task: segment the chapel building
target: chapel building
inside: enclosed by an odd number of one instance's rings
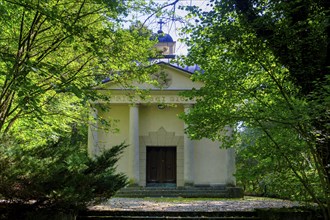
[[[144,99],[137,96],[131,97],[132,90],[110,81],[105,81],[101,86],[103,91],[108,90],[112,93],[109,103],[94,103],[93,112],[95,118],[101,117],[115,123],[116,132],[100,129],[98,125],[90,126],[88,146],[90,155],[97,155],[104,149],[110,148],[123,142],[129,144],[118,163],[117,171],[125,173],[129,178],[130,185],[145,188],[166,187],[179,188],[183,189],[188,187],[205,188],[209,187],[225,189],[229,187],[235,188],[235,153],[233,149],[224,149],[220,148],[221,143],[204,138],[200,140],[191,140],[185,132],[186,123],[179,118],[179,114],[188,113],[193,106],[196,100],[189,100],[179,94],[192,88],[199,89],[204,85],[200,82],[192,82],[191,75],[200,68],[196,65],[184,67],[166,62],[175,56],[175,43],[170,35],[162,33],[161,29],[158,33],[158,43],[156,47],[163,52],[164,59],[158,60],[159,72],[154,74],[160,85],[156,86],[143,84],[136,84],[141,89],[150,89],[149,96]],[[239,197],[243,194],[239,190],[230,197]],[[102,110],[99,105],[104,105],[108,110]]]

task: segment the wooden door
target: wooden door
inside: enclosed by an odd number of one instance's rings
[[[147,183],[176,183],[176,147],[147,147]]]

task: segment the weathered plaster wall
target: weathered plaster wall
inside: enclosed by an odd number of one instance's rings
[[[205,139],[194,141],[194,170],[195,184],[200,185],[218,185],[226,183],[227,175],[227,150],[219,148],[220,144],[219,142],[212,142],[211,140]]]
[[[101,149],[108,149],[116,145],[120,144],[124,142],[128,145],[129,131],[128,127],[129,123],[129,106],[126,104],[122,105],[114,105],[108,106],[107,111],[98,110],[99,116],[104,119],[108,121],[111,125],[109,131],[100,129],[98,133],[99,145]],[[129,165],[129,158],[127,155],[130,149],[129,145],[128,148],[126,148],[124,153],[119,160],[117,170],[120,172],[125,172],[128,176],[132,176],[132,171]]]
[[[140,126],[139,128],[140,132],[140,136],[147,136],[149,132],[153,132],[158,131],[159,128],[162,127],[167,131],[173,132],[177,135],[182,136],[183,134],[183,121],[177,117],[178,115],[183,112],[183,106],[179,105],[175,107],[166,107],[163,109],[158,109],[157,105],[153,104],[154,105],[140,105],[139,110],[140,122]]]

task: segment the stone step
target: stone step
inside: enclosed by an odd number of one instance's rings
[[[98,219],[206,219],[237,220],[260,220],[260,218],[256,216],[256,213],[251,211],[226,212],[168,212],[146,211],[87,211],[79,214],[77,219],[81,220],[86,219],[92,220],[93,219],[97,220]]]
[[[86,216],[84,217],[79,217],[76,219],[81,220],[93,220],[112,219],[146,219],[150,220],[167,219],[187,219],[202,220],[206,219],[221,220],[261,220],[261,218],[257,217],[179,217],[157,216],[153,217],[147,216],[113,216],[115,217],[109,216]]]
[[[121,188],[124,190],[138,189],[141,190],[147,190],[151,189],[152,190],[156,189],[163,190],[225,190],[233,187],[220,186],[212,187],[214,186],[209,186],[199,187],[201,186],[195,187],[191,186],[185,187],[166,187],[152,186],[144,187],[128,186],[130,187]]]
[[[154,197],[174,197],[193,198],[199,197],[202,198],[226,198],[229,196],[225,193],[208,193],[210,194],[204,193],[188,193],[190,194],[182,193],[157,193],[153,192],[155,193],[146,193],[148,194],[142,193],[138,193],[120,194],[116,194],[117,197],[131,198],[135,198]]]
[[[182,190],[178,189],[174,190],[168,190],[152,189],[147,189],[149,190],[143,189],[135,189],[133,190],[120,190],[120,192],[155,192],[153,191],[162,192],[226,192],[229,190],[192,190],[194,189],[190,190]]]
[[[233,189],[239,189],[237,188],[229,188],[225,189],[219,188],[195,188],[191,187],[187,188],[166,188],[148,187],[144,188],[132,187],[124,188],[117,192],[116,197],[130,197],[134,198],[141,197],[184,197],[189,198],[198,197],[221,198],[235,198],[242,197],[242,193],[239,191],[234,192],[229,191]]]
[[[136,192],[134,191],[145,192],[155,191],[162,192],[226,192],[229,190],[223,190],[217,189],[219,190],[211,189],[200,190],[192,189],[183,189],[185,190],[179,189],[122,189],[119,191],[124,192]]]
[[[122,190],[117,193],[127,194],[132,193],[185,193],[187,194],[192,193],[190,194],[199,193],[228,193],[228,191],[224,190],[216,190],[210,191],[204,190],[206,191],[185,190]]]
[[[130,198],[135,198],[154,197],[174,197],[193,198],[199,197],[202,198],[226,198],[229,196],[225,193],[188,193],[190,194],[184,193],[157,193],[153,192],[155,193],[136,193],[120,194],[116,194],[117,197]]]

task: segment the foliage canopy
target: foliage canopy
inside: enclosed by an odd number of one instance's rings
[[[151,68],[145,68],[149,64],[148,59],[152,53],[153,42],[149,40],[150,36],[148,32],[141,34],[141,28],[124,29],[122,23],[131,10],[148,9],[144,12],[150,11],[143,0],[114,1],[94,0],[81,0],[77,1],[65,0],[5,0],[0,2],[0,138],[0,163],[1,167],[0,194],[1,198],[17,202],[35,201],[36,207],[82,207],[91,202],[98,196],[103,198],[111,196],[117,190],[126,184],[126,178],[121,174],[115,174],[115,164],[125,145],[117,146],[94,159],[88,158],[86,151],[86,125],[91,119],[89,113],[89,101],[109,98],[98,93],[93,88],[111,74],[120,72],[127,76],[121,80],[133,77],[143,81]]]
[[[327,1],[309,1],[227,0],[211,0],[209,12],[195,7],[188,7],[189,11],[200,20],[198,25],[187,27],[185,31],[192,37],[186,40],[190,48],[186,63],[198,63],[204,71],[194,76],[194,80],[199,80],[205,83],[205,87],[185,95],[197,98],[197,102],[190,114],[184,117],[189,124],[187,130],[193,138],[205,137],[222,140],[229,147],[241,143],[240,151],[244,162],[251,162],[261,169],[253,170],[260,173],[260,177],[266,177],[261,167],[273,175],[283,174],[283,182],[288,183],[288,177],[293,180],[291,186],[294,190],[293,184],[299,184],[293,194],[319,203],[328,219],[330,214],[330,165],[329,133],[330,79],[329,69],[330,63],[330,46],[329,42],[330,32],[330,7]],[[232,137],[223,137],[223,133],[228,130],[228,126],[234,128]],[[276,190],[280,190],[282,186],[277,186]]]
[[[121,28],[120,16],[126,16],[133,1],[116,1],[86,0],[75,2],[65,0],[57,1],[39,1],[27,0],[25,1],[3,1],[0,5],[0,9],[2,16],[0,23],[1,28],[0,49],[0,128],[1,134],[7,133],[18,119],[30,118],[42,121],[45,115],[61,114],[67,118],[74,117],[70,112],[76,112],[79,105],[86,105],[87,101],[99,98],[91,88],[111,73],[119,70],[132,76],[137,74],[142,75],[146,71],[144,67],[149,56],[153,42],[149,41],[148,36],[139,34],[137,30],[126,30]],[[74,102],[64,106],[59,106],[59,103]],[[54,127],[63,123],[54,123]]]

